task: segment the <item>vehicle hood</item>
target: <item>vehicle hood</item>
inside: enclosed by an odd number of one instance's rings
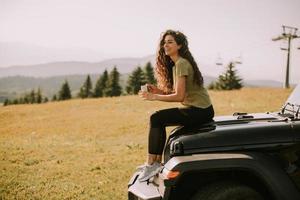
[[[201,127],[190,129],[186,127],[182,127],[174,130],[170,137],[169,143],[171,152],[189,154],[201,152],[233,150],[252,149],[274,147],[278,147],[292,144],[296,141],[300,141],[300,106],[300,84],[298,84],[289,97],[283,107],[281,112],[275,113],[257,113],[253,114],[241,113],[236,113],[232,116],[223,116],[215,117],[213,123],[210,123]]]
[[[252,119],[242,120],[244,119],[238,120],[236,116],[223,116],[215,118],[214,124],[210,126],[210,129],[189,130],[185,130],[185,134],[174,137],[172,143],[180,146],[181,150],[185,153],[191,153],[205,151],[210,151],[244,149],[265,147],[277,145],[276,146],[293,143],[295,139],[295,128],[293,128],[293,124],[298,123],[298,125],[294,127],[298,127],[297,132],[300,132],[300,122],[292,122],[278,119],[270,114],[254,114]]]

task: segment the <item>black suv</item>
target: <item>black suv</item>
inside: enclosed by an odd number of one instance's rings
[[[128,184],[128,200],[157,200],[161,199],[198,200],[291,200],[300,199],[300,83],[294,90],[282,108],[278,113],[257,113],[253,114],[241,113],[235,113],[231,116],[215,117],[213,122],[196,127],[177,127],[170,133],[164,152],[164,166],[158,175],[145,182],[140,182],[138,178],[140,171],[135,172]]]

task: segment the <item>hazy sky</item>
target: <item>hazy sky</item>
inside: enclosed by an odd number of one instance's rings
[[[280,50],[280,42],[272,42],[272,38],[282,33],[282,24],[300,28],[300,0],[171,0],[106,0],[0,0],[0,42],[20,42],[54,48],[81,48],[90,49],[101,54],[101,58],[122,57],[140,57],[155,54],[156,49],[160,34],[167,29],[175,29],[184,32],[188,37],[191,51],[198,62],[208,67],[200,69],[206,74],[221,72],[223,68],[214,64],[219,53],[225,64],[242,54],[243,64],[238,66],[242,76],[248,79],[264,78],[282,81],[284,76],[283,71],[286,65],[286,52]],[[295,39],[292,43],[291,70],[291,79],[295,82],[300,80],[300,50],[296,49],[300,46],[300,39]]]

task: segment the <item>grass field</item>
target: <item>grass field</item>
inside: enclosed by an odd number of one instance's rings
[[[149,102],[143,101],[137,96],[123,96],[125,97],[81,100],[74,100],[36,105],[19,105],[4,107],[0,107],[0,199],[90,199],[113,200],[127,200],[127,183],[136,166],[143,163],[146,157],[147,147],[148,118],[153,111],[181,105],[177,103]],[[214,105],[217,116],[221,115],[230,114],[237,111],[242,112],[255,112],[278,111],[292,90],[263,88],[245,88],[238,91],[209,91]]]

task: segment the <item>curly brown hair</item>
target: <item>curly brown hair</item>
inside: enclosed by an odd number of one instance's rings
[[[179,50],[179,56],[188,60],[192,66],[194,71],[194,82],[200,86],[204,85],[203,84],[203,77],[201,73],[198,68],[197,64],[194,59],[190,51],[189,52],[187,37],[182,33],[178,31],[170,30],[165,31],[167,32],[162,33],[159,44],[158,49],[156,56],[156,66],[155,70],[158,84],[158,87],[166,93],[169,93],[173,91],[173,81],[172,68],[175,64],[168,55],[165,54],[164,45],[166,36],[169,35],[173,36],[174,39],[177,44],[182,46]]]

